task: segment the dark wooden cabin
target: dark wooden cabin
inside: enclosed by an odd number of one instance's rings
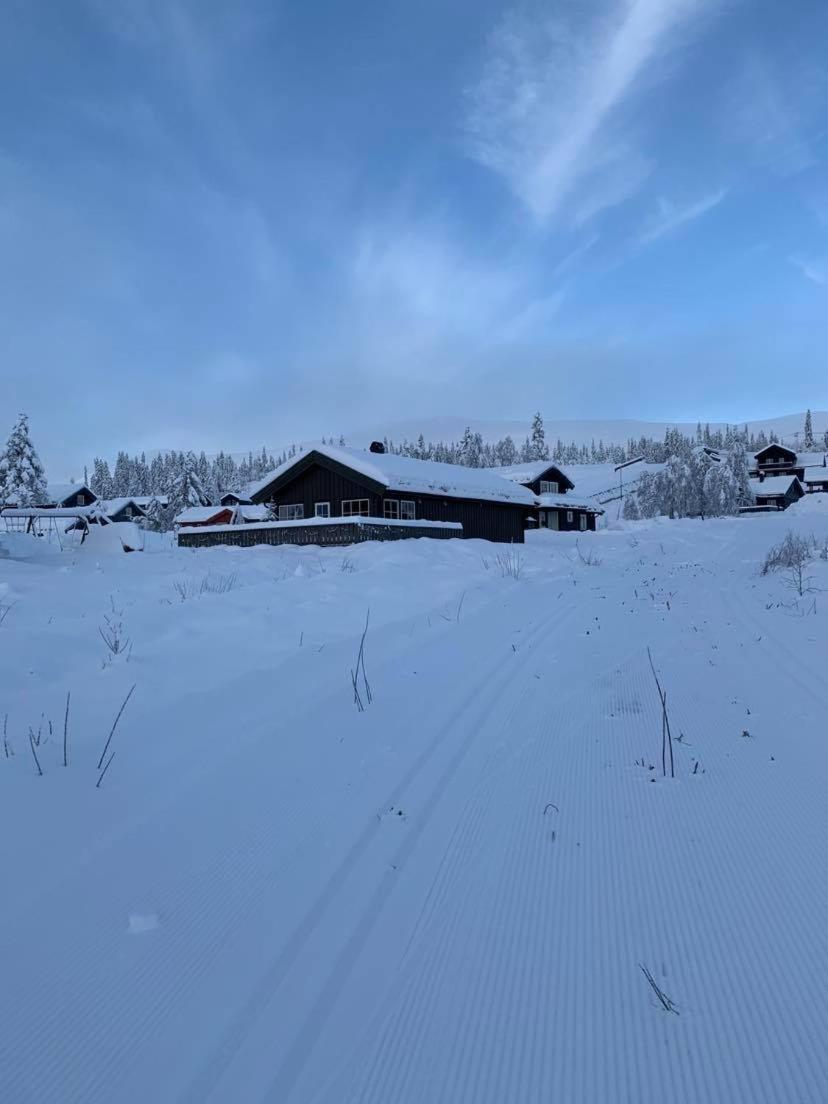
[[[530,526],[557,531],[596,531],[597,516],[604,512],[598,507],[576,501],[571,495],[575,485],[569,476],[556,464],[547,460],[529,462],[495,470],[498,474],[527,488],[536,496],[537,501]]]
[[[222,506],[252,505],[251,499],[241,492],[234,492],[230,491],[222,495],[219,501]]]
[[[800,480],[794,475],[780,475],[772,477],[766,477],[761,480],[752,479],[749,486],[755,497],[757,507],[782,510],[786,509],[794,502],[803,497],[806,493]]]
[[[279,521],[353,517],[374,518],[394,522],[431,521],[461,523],[463,537],[503,542],[523,542],[527,520],[536,510],[533,492],[486,470],[423,461],[377,451],[378,445],[369,452],[321,445],[288,461],[250,491],[253,504],[267,504]]]
[[[47,488],[46,501],[35,504],[39,508],[71,509],[87,507],[97,502],[97,496],[86,484],[50,484]]]
[[[786,475],[795,475],[799,480],[803,478],[804,470],[802,466],[797,463],[797,452],[777,443],[766,446],[754,455],[754,463],[750,469],[750,477],[762,479],[769,476]]]

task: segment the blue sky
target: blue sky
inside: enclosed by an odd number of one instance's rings
[[[9,422],[26,409],[43,455],[73,464],[120,447],[244,448],[420,415],[528,418],[536,407],[553,416],[745,420],[828,404],[828,4],[814,0],[574,0],[508,5],[487,0],[360,0],[359,4],[289,0],[6,0],[0,7],[0,402]]]

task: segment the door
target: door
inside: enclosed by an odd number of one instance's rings
[[[547,512],[547,526],[550,530],[557,531],[559,530],[559,514],[557,510],[551,510]]]

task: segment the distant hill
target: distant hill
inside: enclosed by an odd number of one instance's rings
[[[474,432],[479,432],[485,441],[496,441],[510,434],[518,444],[529,434],[531,415],[524,421],[491,420],[445,416],[374,423],[344,433],[349,445],[358,447],[385,436],[396,442],[404,439],[415,440],[420,433],[428,440],[460,440],[467,425]],[[559,438],[566,443],[589,444],[593,440],[624,445],[629,438],[652,437],[662,439],[667,428],[674,427],[689,435],[695,434],[696,422],[646,421],[630,419],[585,419],[581,420],[548,418],[544,415],[546,438],[552,444]],[[773,432],[793,447],[800,443],[805,411],[747,423],[754,433],[764,430],[766,434]],[[812,411],[814,434],[819,437],[828,429],[828,411]],[[727,422],[710,422],[710,430],[725,429]]]

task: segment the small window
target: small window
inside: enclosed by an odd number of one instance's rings
[[[587,531],[587,515],[582,513],[579,517],[579,527],[581,531]]]
[[[133,515],[133,511],[131,506],[127,506],[125,509],[125,516],[127,519],[131,519]]]
[[[402,500],[400,503],[400,518],[404,520],[416,520],[416,505],[414,500]]]
[[[317,502],[315,505],[315,517],[330,518],[330,502]]]
[[[342,516],[346,517],[361,516],[366,517],[370,516],[369,511],[369,499],[352,499],[350,500],[342,500]]]
[[[400,503],[396,500],[385,499],[383,503],[383,511],[385,519],[399,519],[400,515]]]
[[[278,508],[278,519],[281,521],[298,520],[304,518],[304,508],[303,504],[292,504],[290,505],[280,505]]]
[[[77,498],[77,502],[78,506],[84,506],[86,503],[86,497],[82,494],[78,494]]]
[[[559,485],[557,481],[550,481],[540,480],[540,494],[559,494]]]
[[[573,522],[574,515],[573,511],[569,510],[571,511],[567,511],[567,520],[568,524]]]

